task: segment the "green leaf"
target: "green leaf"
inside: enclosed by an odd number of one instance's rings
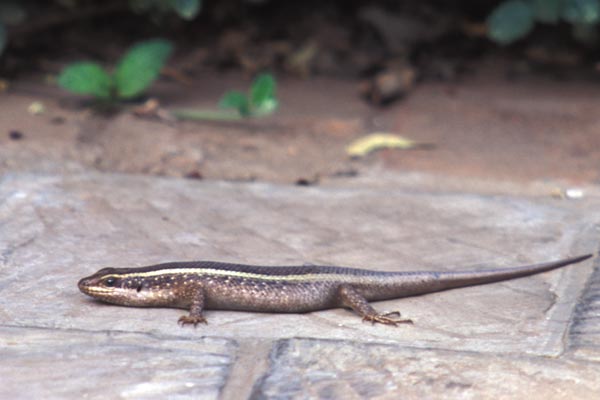
[[[271,102],[274,100],[275,96],[276,83],[272,75],[268,74],[260,74],[254,81],[251,87],[250,97],[252,105],[260,108],[263,103]]]
[[[519,0],[510,0],[502,3],[490,14],[487,21],[488,33],[488,37],[492,40],[503,45],[509,44],[527,35],[532,29],[534,25],[533,11],[529,4]]]
[[[574,24],[585,24],[589,25],[597,23],[600,19],[600,2],[597,0],[565,0],[562,12],[562,17],[567,21]]]
[[[3,24],[1,22],[0,24],[0,55],[2,54],[6,46],[7,40],[7,38],[6,29],[5,29]]]
[[[161,39],[156,39],[139,43],[131,48],[121,59],[116,69],[114,76],[117,93],[118,97],[125,98],[129,98],[134,97],[142,93],[158,76],[161,69],[172,52],[172,46],[168,41]]]
[[[271,98],[266,100],[255,106],[253,113],[256,116],[264,116],[272,114],[277,108],[278,106],[278,102],[275,98]]]
[[[250,111],[248,99],[245,94],[238,91],[229,91],[224,94],[219,103],[219,107],[225,109],[232,108],[237,109],[241,116],[250,116]]]
[[[171,0],[171,5],[174,11],[182,18],[187,20],[191,20],[195,18],[198,14],[201,8],[201,0]]]
[[[99,98],[111,98],[112,80],[109,74],[98,64],[89,62],[80,62],[69,65],[63,70],[58,78],[58,84],[65,89],[74,93],[83,94],[89,94]]]
[[[535,19],[541,22],[554,24],[558,22],[560,18],[561,12],[562,7],[564,0],[530,0],[532,9],[534,13]]]

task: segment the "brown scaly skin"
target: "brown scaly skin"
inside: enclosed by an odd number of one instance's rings
[[[386,272],[329,266],[301,266],[279,267],[256,266],[205,261],[168,263],[138,268],[105,268],[90,276],[79,281],[78,286],[83,293],[100,300],[124,306],[181,308],[189,310],[189,315],[179,318],[180,325],[206,323],[203,313],[204,309],[236,310],[287,313],[301,313],[330,308],[343,307],[351,308],[366,321],[391,325],[413,322],[406,319],[399,319],[400,312],[381,314],[371,307],[369,302],[424,294],[453,288],[490,283],[544,272],[588,259],[593,255],[587,255],[546,263],[512,268],[455,272]]]

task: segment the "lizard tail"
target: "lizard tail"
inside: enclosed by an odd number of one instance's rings
[[[445,289],[496,282],[521,277],[527,276],[552,270],[565,266],[583,261],[592,257],[592,253],[561,260],[531,265],[482,271],[467,271],[445,272],[440,273],[439,277],[441,290]]]

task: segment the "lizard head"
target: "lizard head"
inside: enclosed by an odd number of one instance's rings
[[[84,278],[78,282],[78,286],[81,292],[94,298],[105,302],[122,305],[131,306],[165,306],[171,304],[176,297],[176,294],[170,284],[165,285],[160,279],[151,279],[139,273],[132,272],[132,269],[126,268],[104,268],[94,274]]]

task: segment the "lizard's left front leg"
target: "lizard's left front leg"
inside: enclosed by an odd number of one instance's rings
[[[203,323],[207,324],[207,321],[202,314],[204,309],[205,297],[204,291],[201,287],[194,290],[192,296],[192,300],[189,315],[185,316],[181,316],[178,321],[181,326],[185,326],[187,324],[193,324],[195,328],[199,323]]]

